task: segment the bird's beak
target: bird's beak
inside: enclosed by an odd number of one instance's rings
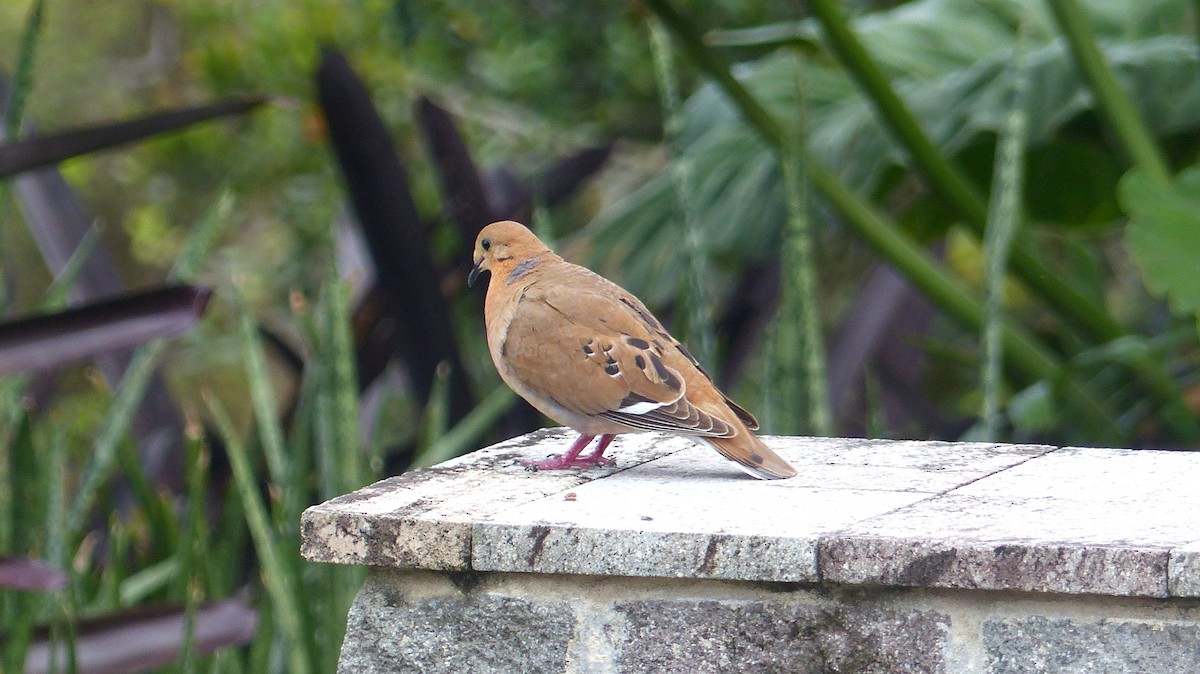
[[[480,257],[475,263],[467,278],[468,287],[472,287],[477,279],[481,271],[481,266],[485,258]]]

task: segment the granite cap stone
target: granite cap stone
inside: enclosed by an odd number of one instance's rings
[[[763,440],[798,468],[797,478],[765,482],[751,479],[711,450],[685,438],[648,434],[620,435],[609,450],[617,466],[574,471],[528,472],[518,462],[562,451],[574,434],[555,428],[526,435],[433,467],[390,479],[309,509],[304,516],[302,554],[313,561],[423,569],[729,579],[747,581],[946,587],[1159,597],[1200,595],[1200,500],[1191,496],[1200,480],[1200,456],[1181,452],[988,444],[765,436]]]

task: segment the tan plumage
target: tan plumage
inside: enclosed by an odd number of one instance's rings
[[[601,455],[613,435],[626,432],[662,431],[684,435],[703,441],[756,477],[767,479],[792,477],[797,472],[750,431],[758,427],[755,418],[720,392],[693,357],[663,327],[639,300],[623,289],[587,269],[562,260],[520,223],[505,221],[489,224],[477,237],[470,283],[484,270],[491,272],[485,307],[487,337],[492,358],[503,381],[545,415],[581,433],[581,438],[565,455],[531,465],[546,469],[611,462]],[[602,436],[597,449],[585,457],[578,454],[596,435]]]

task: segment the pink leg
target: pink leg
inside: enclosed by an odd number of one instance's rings
[[[597,465],[616,465],[613,459],[601,456],[615,437],[615,434],[605,434],[600,436],[596,449],[590,454],[580,459],[581,460],[590,462]]]
[[[555,470],[576,467],[590,467],[598,465],[614,465],[614,460],[601,456],[614,436],[610,434],[602,435],[595,451],[585,456],[579,456],[595,436],[581,434],[572,446],[563,454],[539,461],[525,461],[521,462],[530,470]]]

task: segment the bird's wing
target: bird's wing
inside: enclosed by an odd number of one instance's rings
[[[717,388],[711,376],[683,344],[671,336],[640,300],[622,288],[584,268],[574,267],[587,276],[593,277],[598,284],[604,287],[605,294],[619,304],[621,309],[642,325],[643,329],[664,345],[664,350],[659,354],[669,363],[678,360],[678,356],[682,356],[699,374],[703,380],[700,385],[710,388],[750,431],[760,428],[757,419],[749,412],[737,404]]]
[[[696,407],[686,396],[686,377],[670,365],[677,344],[635,299],[636,307],[625,301],[629,293],[589,272],[582,283],[575,277],[572,283],[556,282],[552,275],[530,286],[520,298],[501,353],[511,372],[529,391],[575,413],[611,420],[641,430],[664,431],[716,438],[732,437],[738,430],[725,421]]]

